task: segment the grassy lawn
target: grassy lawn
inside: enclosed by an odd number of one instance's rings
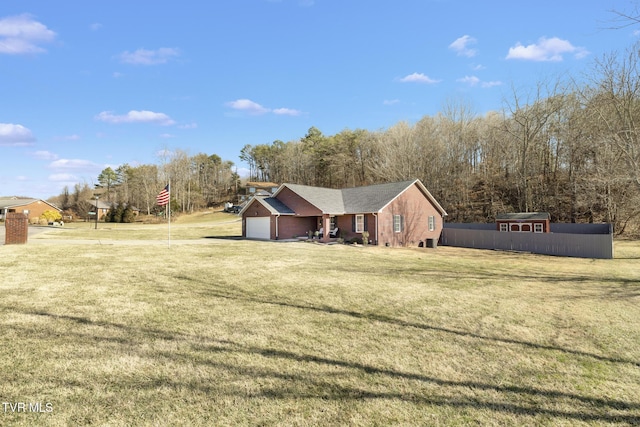
[[[169,234],[169,225],[165,222],[151,224],[139,223],[131,223],[123,224],[98,222],[97,226],[91,222],[77,222],[73,223],[66,223],[64,227],[50,229],[46,234],[37,235],[36,239],[42,239],[53,240],[58,239],[87,240],[168,240]],[[173,219],[171,225],[171,239],[180,240],[185,240],[219,237],[241,236],[241,225],[240,218],[235,214],[226,213],[219,211],[208,211],[196,214],[181,216]]]
[[[27,244],[0,247],[0,328],[0,395],[4,403],[41,402],[42,412],[14,412],[5,403],[0,425],[365,425],[627,425],[640,423],[640,242],[617,242],[615,260],[574,259],[441,247],[434,249],[403,249],[209,239],[210,244],[130,245]],[[238,234],[239,224],[207,216],[207,222],[186,221],[171,228],[184,239]],[[155,239],[153,232],[166,230],[166,224],[111,228],[110,239]],[[42,234],[37,239],[86,239],[97,234],[86,225]]]

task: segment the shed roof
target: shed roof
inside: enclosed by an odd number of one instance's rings
[[[275,188],[279,186],[279,184],[271,182],[250,181],[246,182],[246,187],[267,188]]]
[[[496,215],[496,220],[550,220],[550,214],[545,212],[525,212],[523,213],[504,213]]]

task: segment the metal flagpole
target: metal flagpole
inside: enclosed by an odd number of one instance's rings
[[[169,196],[169,201],[167,205],[168,212],[167,216],[168,220],[168,246],[170,249],[171,243],[171,205],[170,207],[171,201],[171,188],[170,177],[169,179],[168,186],[169,192],[168,190]]]

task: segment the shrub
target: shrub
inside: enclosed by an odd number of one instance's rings
[[[57,211],[53,210],[46,210],[41,214],[40,219],[44,221],[46,223],[54,222],[55,221],[59,221],[62,219],[62,215]]]
[[[369,241],[369,233],[368,231],[364,231],[362,234],[362,243],[364,246],[368,245]]]

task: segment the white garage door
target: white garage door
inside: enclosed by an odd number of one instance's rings
[[[270,239],[270,217],[255,217],[251,218],[246,218],[246,238],[263,239]]]

